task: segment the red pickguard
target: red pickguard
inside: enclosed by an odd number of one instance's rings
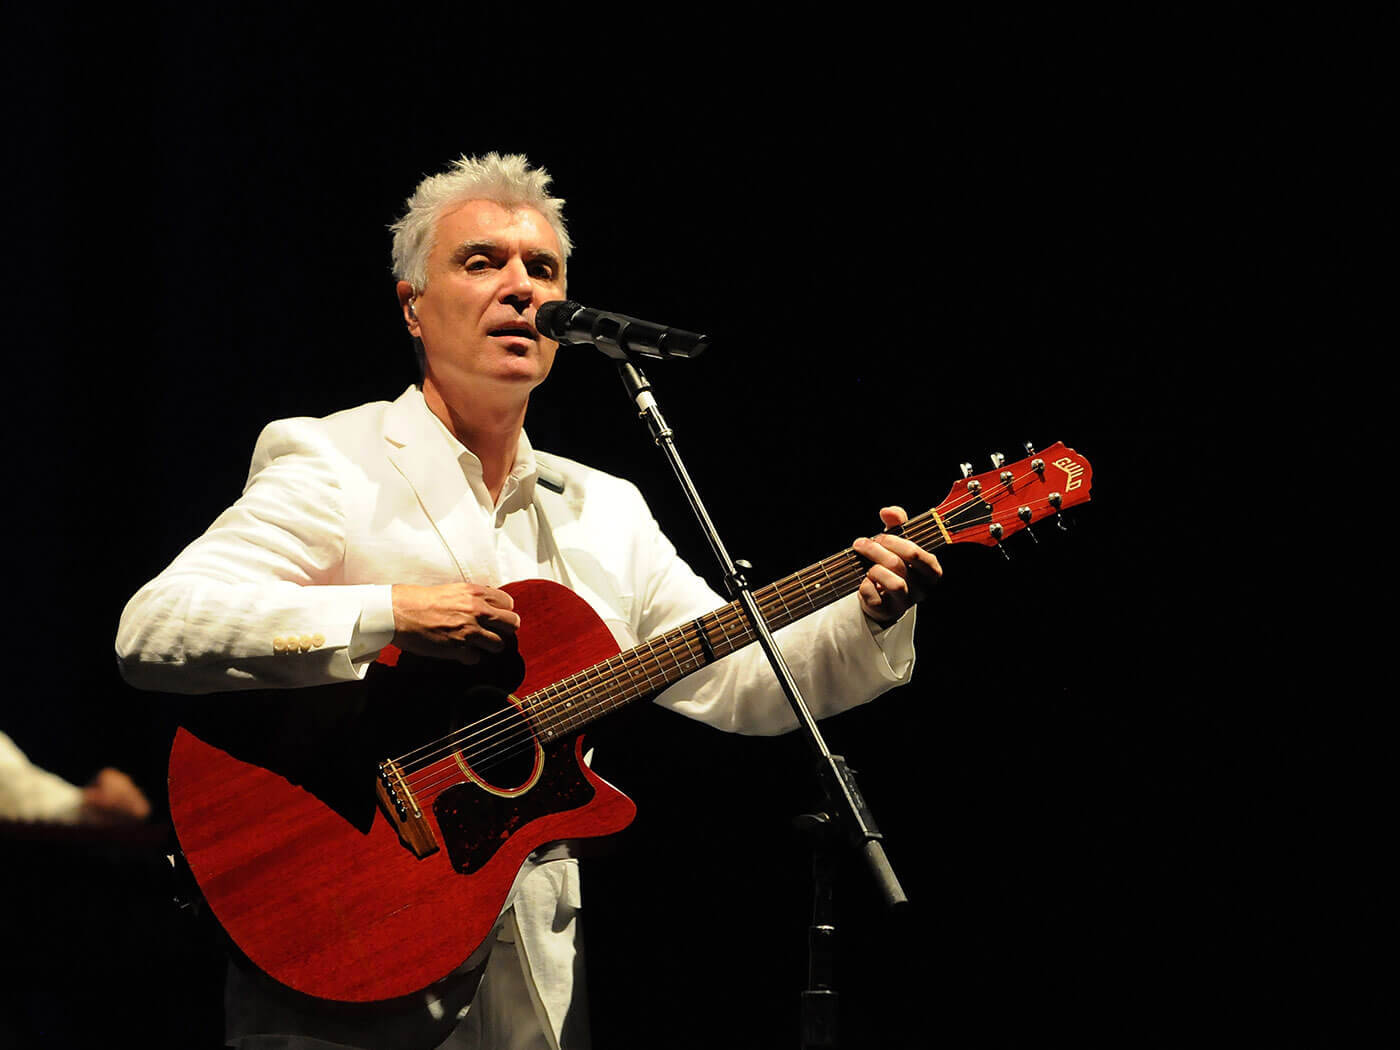
[[[636,814],[634,803],[582,764],[582,736],[566,739],[547,751],[547,762],[571,762],[593,790],[591,801],[557,813],[533,797],[532,808],[546,811],[500,839],[490,861],[469,876],[453,871],[445,849],[418,860],[379,812],[366,834],[309,791],[258,765],[238,758],[182,728],[176,735],[169,765],[170,813],[183,852],[211,910],[240,949],[269,976],[308,995],[342,1001],[375,1001],[413,993],[436,981],[466,960],[490,932],[523,860],[535,849],[554,840],[605,835],[625,828]],[[612,634],[583,599],[555,583],[534,580],[507,585],[523,621],[517,638],[526,676],[515,694],[523,696],[618,653]]]

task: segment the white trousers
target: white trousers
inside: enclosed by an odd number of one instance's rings
[[[556,1041],[521,947],[513,913],[508,913],[498,933],[497,942],[490,956],[480,985],[464,1019],[438,1050],[587,1050],[587,1025],[579,1025],[581,1032],[566,1031],[563,1049]],[[575,988],[576,1009],[582,1006],[582,988]]]
[[[560,1040],[556,1038],[527,959],[512,909],[505,914],[471,1003],[457,1014],[460,1019],[446,1039],[436,1044],[438,1050],[589,1050],[590,1043],[585,991],[582,975],[582,942],[579,916],[575,912],[549,945],[553,971],[573,972],[573,988]],[[395,1037],[392,1027],[383,1029],[367,1024],[357,1032],[353,1021],[339,1025],[344,1033],[319,1026],[295,1024],[303,1030],[321,1028],[317,1036],[254,1034],[230,1039],[230,1044],[242,1050],[349,1050],[371,1046],[380,1049],[422,1044],[409,1037],[407,1028]],[[439,1031],[446,1019],[438,1009]]]

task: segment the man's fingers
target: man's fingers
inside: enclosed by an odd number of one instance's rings
[[[943,575],[941,566],[936,557],[914,543],[902,537],[883,534],[869,541],[869,549],[859,551],[872,560],[897,569],[896,561],[907,568],[932,581]],[[886,551],[891,557],[879,554],[881,550]]]
[[[883,565],[876,563],[867,572],[867,578],[881,591],[887,594],[902,595],[909,591],[909,583],[905,576]]]
[[[922,600],[941,576],[942,570],[937,559],[914,542],[900,536],[882,534],[873,538],[859,538],[852,547],[871,564],[860,587],[860,596],[867,614],[882,622],[889,622],[901,616],[912,605]],[[882,508],[881,517],[888,528],[901,524],[906,518],[901,507]]]
[[[513,597],[507,592],[491,587],[482,587],[481,596],[491,605],[499,609],[512,610],[514,606]]]
[[[518,630],[522,619],[513,611],[514,599],[503,590],[471,584],[431,586],[396,585],[394,589],[395,641],[402,648],[425,655],[444,656],[468,664],[479,662],[482,655],[502,652]]]
[[[478,624],[489,625],[491,628],[513,633],[518,629],[521,621],[519,615],[509,610],[488,607],[477,612],[473,617]]]
[[[505,648],[502,636],[482,626],[478,623],[464,627],[457,633],[458,640],[469,645],[494,653],[500,652]]]
[[[882,522],[886,527],[894,527],[904,524],[909,518],[904,508],[896,505],[879,509],[879,515]]]
[[[853,543],[853,547],[856,551],[874,564],[881,565],[891,569],[895,569],[904,564],[902,557],[887,545],[875,539],[860,537]]]

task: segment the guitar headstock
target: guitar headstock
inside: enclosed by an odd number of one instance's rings
[[[964,479],[953,486],[944,501],[919,519],[928,518],[930,538],[947,543],[973,543],[994,547],[1014,533],[1090,499],[1092,468],[1087,459],[1060,442],[1008,465],[999,454],[993,456],[993,470],[973,475],[970,464],[963,464]]]

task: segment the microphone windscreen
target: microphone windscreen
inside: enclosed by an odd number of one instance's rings
[[[580,304],[567,300],[549,301],[540,306],[536,312],[535,329],[543,336],[560,341],[566,340],[569,322],[583,308]]]

